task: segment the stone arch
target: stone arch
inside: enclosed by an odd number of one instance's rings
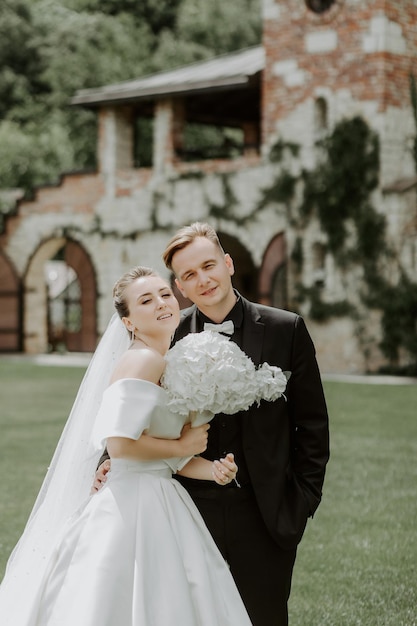
[[[253,301],[257,301],[258,297],[257,284],[258,271],[249,252],[237,238],[231,235],[218,231],[219,240],[225,252],[229,253],[233,260],[235,269],[235,273],[233,277],[233,286],[246,298]]]
[[[79,243],[72,240],[60,237],[51,239],[42,243],[29,261],[24,281],[24,351],[30,353],[41,353],[50,350],[49,310],[48,305],[49,299],[45,270],[45,264],[56,257],[58,253],[68,266],[74,270],[79,288],[80,323],[77,331],[65,328],[63,341],[65,349],[69,351],[89,352],[95,349],[97,342],[97,325],[96,312],[97,292],[95,272],[90,258],[85,250]]]
[[[22,303],[21,282],[11,262],[1,250],[0,252],[0,352],[17,352],[22,350],[21,334],[22,318]]]
[[[287,272],[287,250],[286,241],[284,233],[280,233],[273,238],[268,245],[264,254],[259,277],[259,301],[264,304],[280,308],[286,309],[288,305]]]

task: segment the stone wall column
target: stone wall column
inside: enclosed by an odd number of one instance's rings
[[[117,170],[133,169],[134,165],[134,126],[133,111],[131,107],[123,106],[117,107],[103,107],[99,112],[98,120],[99,125],[98,142],[98,161],[99,171],[105,179],[106,195],[114,195],[115,181],[115,174]]]
[[[178,99],[164,99],[157,102],[155,108],[154,131],[154,152],[153,157],[154,171],[156,175],[166,173],[177,159],[177,154],[176,150],[181,150],[183,145],[183,131],[185,120],[185,111],[183,101]]]

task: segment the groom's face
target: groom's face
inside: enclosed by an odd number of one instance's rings
[[[212,319],[218,312],[226,314],[234,305],[236,298],[232,286],[231,278],[234,273],[233,261],[229,255],[223,253],[218,246],[205,237],[198,237],[183,249],[176,252],[172,259],[172,268],[176,276],[176,284],[182,294],[196,304],[198,308]]]

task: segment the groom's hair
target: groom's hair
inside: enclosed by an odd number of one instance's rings
[[[185,226],[178,230],[168,243],[162,257],[167,268],[172,271],[172,259],[176,252],[183,249],[199,237],[205,237],[217,246],[224,255],[224,252],[216,232],[208,223],[196,222],[190,225]]]
[[[129,314],[129,310],[126,302],[125,293],[126,288],[133,282],[139,278],[151,276],[160,276],[157,272],[151,268],[143,266],[137,266],[132,268],[120,277],[115,284],[113,288],[113,303],[120,318],[127,317]]]

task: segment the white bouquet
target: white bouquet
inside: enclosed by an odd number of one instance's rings
[[[262,400],[273,401],[279,398],[285,390],[290,373],[284,372],[278,367],[265,363],[257,368],[249,357],[232,341],[215,331],[204,331],[200,333],[191,333],[176,343],[168,352],[165,358],[166,366],[161,382],[169,397],[168,405],[173,412],[183,415],[193,412],[215,414],[220,413],[233,414],[239,411],[246,410],[254,403],[258,403]]]

